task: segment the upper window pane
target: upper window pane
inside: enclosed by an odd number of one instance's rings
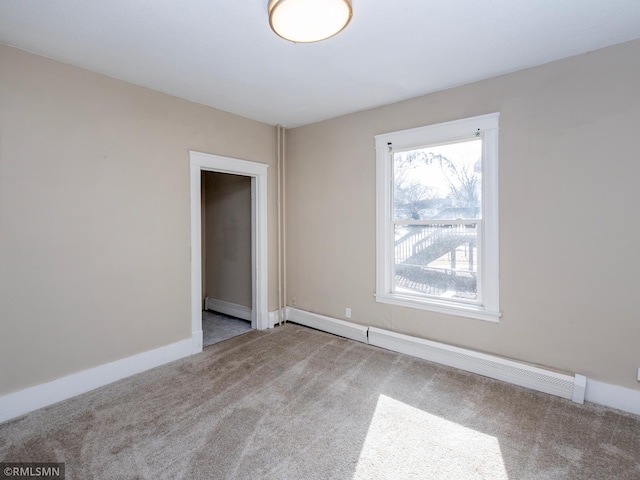
[[[475,138],[452,143],[393,153],[393,215],[395,220],[444,220],[481,218],[482,166],[482,138]]]

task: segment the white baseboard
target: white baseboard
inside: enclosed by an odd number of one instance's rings
[[[0,397],[0,423],[36,410],[56,403],[130,376],[190,355],[193,349],[193,339],[187,339],[178,342],[79,372],[59,379],[22,390]]]
[[[205,302],[205,309],[230,315],[244,320],[251,321],[252,309],[242,305],[206,297]],[[273,327],[279,323],[278,309],[268,312],[268,324],[267,328],[275,328]],[[283,319],[286,313],[286,309],[283,308]],[[200,332],[200,337],[202,337],[202,332]],[[196,335],[194,331],[194,339]],[[194,353],[198,353],[195,350]]]
[[[368,327],[349,322],[297,309],[289,307],[287,307],[287,317],[288,321],[313,328],[361,342],[368,343],[367,335]]]
[[[233,316],[244,320],[251,321],[252,308],[246,306],[221,300],[206,297],[205,302],[205,309]]]
[[[608,384],[592,380],[587,381],[585,400],[594,403],[613,408],[638,415],[640,415],[640,390],[631,389],[620,386]]]
[[[282,313],[282,320],[286,320],[287,319],[286,314],[287,316],[287,309],[283,307],[283,308],[279,310],[277,309],[270,312],[269,313],[269,323],[268,328],[273,328],[280,323],[280,318],[281,318],[279,314],[280,310]]]
[[[203,331],[201,327],[200,329],[192,332],[192,349],[191,353],[196,354],[202,352],[203,348]]]
[[[193,354],[202,351],[202,332],[194,332],[193,337],[185,340],[86,370],[46,383],[0,397],[0,423],[130,376]],[[341,320],[292,308],[286,308],[287,319],[293,322],[340,336],[420,357],[415,352],[419,344],[429,341],[379,329],[366,327]],[[592,380],[586,380],[586,393],[583,388],[584,400],[634,414],[640,415],[640,390],[636,390]],[[271,326],[278,323],[278,310],[269,312],[269,321]],[[382,346],[384,337],[390,342],[400,339],[395,345]],[[400,348],[411,350],[401,352]]]

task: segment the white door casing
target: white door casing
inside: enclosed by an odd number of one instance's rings
[[[201,177],[203,170],[251,177],[251,216],[252,288],[252,313],[251,317],[252,327],[260,330],[269,328],[267,296],[267,164],[258,163],[194,151],[190,151],[191,245],[191,319],[193,354],[202,351],[202,284],[201,205]]]

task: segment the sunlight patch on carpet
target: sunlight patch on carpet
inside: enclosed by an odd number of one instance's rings
[[[462,479],[466,478],[500,480],[508,480],[498,441],[495,437],[485,434],[433,415],[384,395],[380,395],[367,434],[353,478],[358,480],[387,479]]]

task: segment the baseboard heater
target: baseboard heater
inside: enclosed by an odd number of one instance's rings
[[[287,307],[286,316],[289,321],[372,345],[474,373],[574,401],[581,404],[585,402],[586,377],[578,374],[561,373],[524,363],[427,340],[373,327],[369,327],[293,308]]]
[[[252,309],[246,306],[234,303],[216,299],[209,297],[205,297],[205,310],[209,310],[229,315],[238,318],[250,321],[252,320]]]
[[[582,404],[584,400],[586,387],[586,377],[579,374],[574,375],[559,373],[531,365],[444,344],[392,332],[369,326],[368,333],[368,343],[380,347],[456,368],[560,397]]]
[[[288,321],[343,337],[358,341],[364,343],[368,343],[367,335],[369,327],[360,325],[326,316],[297,309],[291,307],[287,307],[286,312],[286,317]]]

